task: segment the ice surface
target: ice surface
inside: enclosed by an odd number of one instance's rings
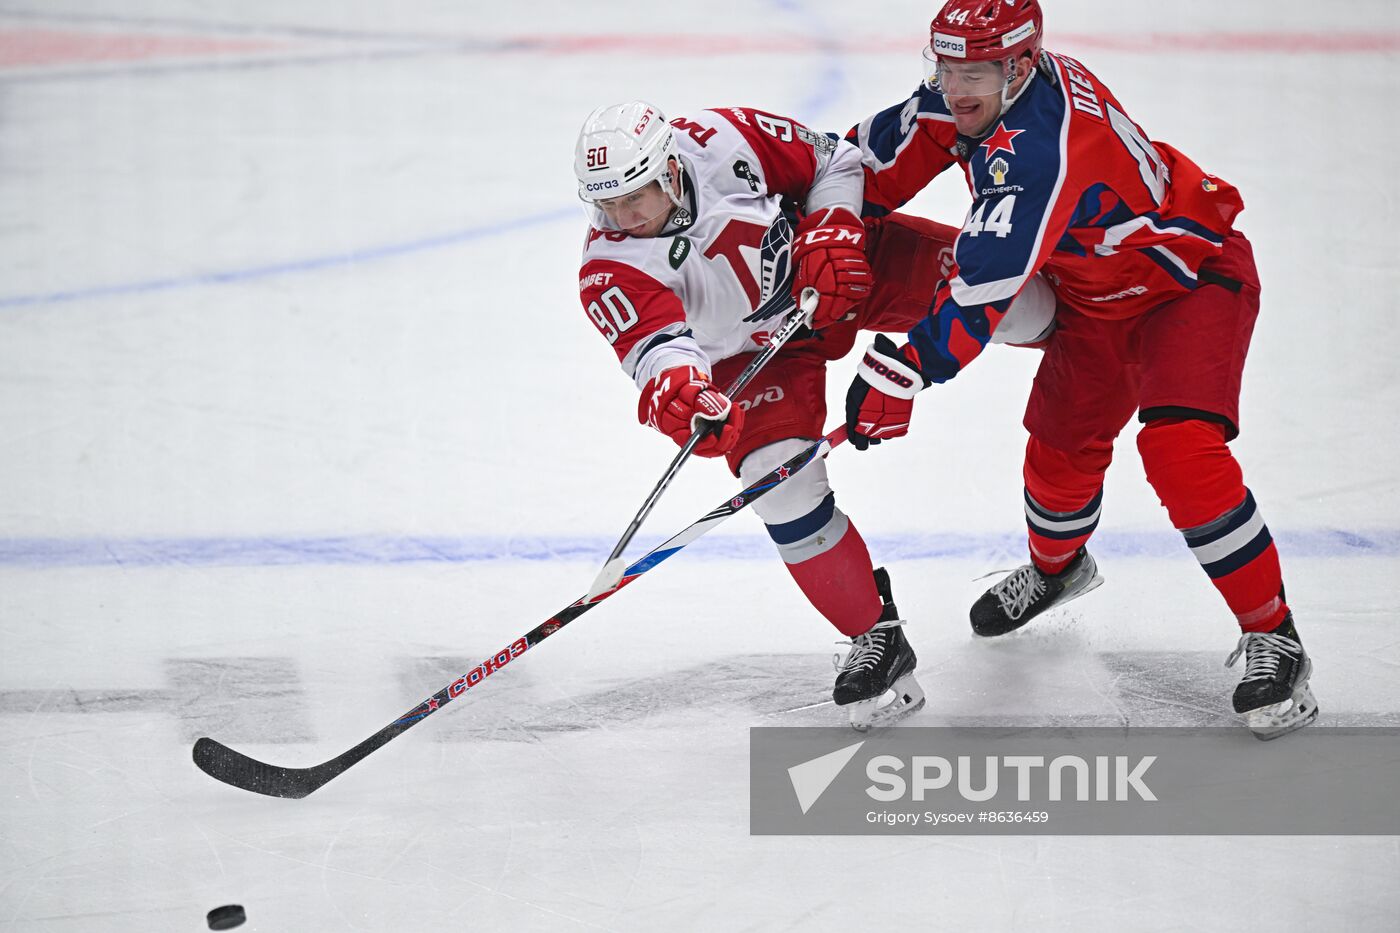
[[[221,787],[191,766],[188,745],[205,733],[280,764],[308,765],[338,754],[581,594],[674,449],[633,421],[634,391],[576,306],[575,271],[582,224],[569,168],[575,130],[593,105],[643,95],[673,113],[710,105],[755,104],[836,131],[905,96],[919,78],[929,3],[713,2],[700,15],[670,5],[263,2],[45,0],[0,10],[0,930],[194,931],[217,904],[243,903],[251,931],[425,930],[1394,929],[1400,910],[1400,842],[1392,838],[769,838],[748,836],[748,727],[840,721],[828,704],[833,631],[804,604],[751,516],[743,515],[307,800],[275,801]],[[1265,286],[1235,447],[1282,551],[1291,602],[1314,658],[1323,725],[1400,722],[1397,559],[1400,543],[1395,214],[1400,140],[1389,113],[1400,86],[1400,14],[1391,2],[1347,3],[1348,22],[1318,24],[1314,4],[1050,2],[1049,44],[1085,59],[1147,129],[1241,187]],[[915,723],[1225,724],[1234,626],[1144,482],[1128,431],[1109,479],[1097,555],[1108,585],[1012,638],[974,643],[965,612],[989,572],[1021,562],[1020,417],[1036,354],[999,347],[953,384],[921,398],[912,436],[866,455],[840,448],[829,463],[841,500],[892,574],[930,700]],[[734,481],[713,462],[689,464],[637,541],[648,547],[730,495]],[[950,175],[913,207],[960,223],[967,190]],[[833,365],[828,396],[839,400],[855,363]]]

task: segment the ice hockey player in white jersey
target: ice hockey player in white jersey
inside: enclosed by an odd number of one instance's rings
[[[950,256],[955,228],[895,213],[867,225],[860,217],[864,189],[860,153],[850,144],[781,116],[750,108],[718,108],[670,120],[653,104],[634,101],[598,108],[586,119],[575,148],[575,172],[589,218],[580,274],[580,299],[589,317],[641,392],[637,418],[683,445],[703,421],[718,425],[694,449],[702,457],[723,457],[745,485],[767,473],[824,434],[826,364],[851,352],[859,330],[905,331],[923,317]],[[863,537],[838,505],[820,460],[754,504],[792,577],[814,608],[852,641],[832,693],[858,730],[889,723],[921,708],[925,695],[913,675],[917,660],[891,596],[888,574],[874,568]],[[794,296],[808,286],[821,296],[809,337],[791,340],[736,398],[723,392],[795,307]],[[997,330],[1002,342],[1032,342],[1051,324],[1054,303],[1033,287]]]

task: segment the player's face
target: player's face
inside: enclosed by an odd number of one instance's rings
[[[1003,88],[1007,85],[1001,62],[950,62],[940,60],[937,67],[937,80],[954,118],[957,131],[963,135],[976,137],[986,131],[1000,114]]]
[[[1018,61],[1015,77],[1008,81],[1007,72],[1011,69],[1006,63],[994,61],[964,61],[935,57],[930,49],[925,49],[926,74],[929,86],[943,95],[955,121],[956,130],[963,135],[977,137],[988,131],[1001,113],[1003,92],[1013,95],[1026,80],[1030,63],[1029,55]]]
[[[662,182],[658,180],[644,186],[636,191],[614,198],[600,200],[595,203],[613,227],[635,237],[656,237],[664,227],[675,205],[661,187]]]

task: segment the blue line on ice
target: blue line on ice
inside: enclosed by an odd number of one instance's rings
[[[53,305],[85,300],[144,294],[194,287],[231,284],[294,273],[301,273],[349,265],[453,246],[579,216],[578,208],[570,206],[510,220],[494,220],[474,227],[402,242],[365,247],[353,251],[227,270],[38,293],[0,296],[0,309]],[[807,83],[811,90],[793,111],[808,121],[827,110],[841,94],[844,77],[838,54],[820,56],[819,70]],[[796,0],[774,0],[774,6],[787,13],[803,13],[804,5]],[[388,50],[387,55],[414,54],[419,50]],[[833,30],[825,28],[822,35],[834,35]],[[36,15],[21,10],[19,15]],[[253,26],[246,29],[256,31],[261,27]]]
[[[615,542],[601,536],[429,536],[347,535],[325,536],[0,538],[0,567],[35,569],[82,567],[297,566],[386,566],[415,563],[473,564],[491,560],[600,562]],[[976,534],[920,534],[867,537],[872,551],[883,561],[935,559],[982,559],[1008,566],[1022,561],[1025,547],[1023,532]],[[1400,529],[1370,529],[1363,531],[1318,528],[1274,532],[1285,561],[1296,558],[1400,557]],[[1094,539],[1094,554],[1105,557],[1190,558],[1184,543],[1176,532],[1099,532]],[[773,545],[762,535],[719,535],[696,542],[687,550],[694,559],[773,559]],[[633,548],[634,561],[659,541]]]
[[[494,220],[477,226],[401,242],[366,247],[351,251],[221,271],[43,293],[0,296],[0,309],[59,304],[90,299],[150,293],[191,287],[231,284],[286,274],[307,272],[362,263],[430,250],[445,248],[580,216],[578,208],[570,206],[503,221]]]

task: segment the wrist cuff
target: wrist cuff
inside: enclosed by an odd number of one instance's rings
[[[911,400],[925,385],[922,375],[910,365],[903,355],[893,356],[882,353],[873,343],[865,352],[857,369],[858,376],[884,395]]]

